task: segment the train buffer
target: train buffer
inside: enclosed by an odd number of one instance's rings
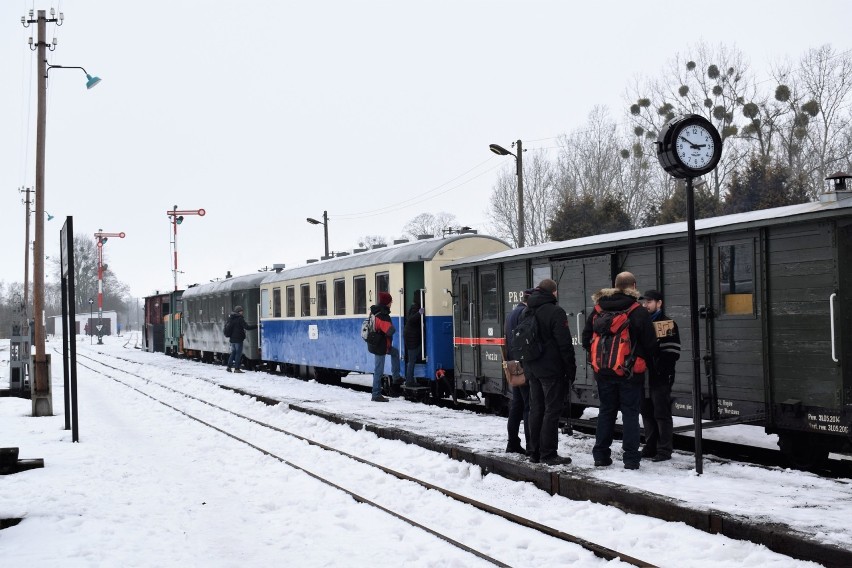
[[[9,447],[7,448],[0,448],[0,475],[5,475],[12,474],[32,469],[41,468],[45,467],[43,458],[31,459],[18,459],[19,452],[19,448],[15,447]]]

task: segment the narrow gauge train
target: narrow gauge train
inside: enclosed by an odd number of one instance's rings
[[[508,245],[499,239],[468,232],[372,248],[293,268],[229,278],[220,281],[188,287],[179,299],[160,294],[146,298],[146,321],[150,320],[151,335],[161,338],[165,327],[171,326],[181,330],[179,348],[165,351],[211,362],[223,362],[229,354],[228,340],[223,334],[223,327],[235,305],[243,306],[248,323],[260,322],[259,330],[248,332],[244,348],[244,362],[250,367],[279,368],[288,375],[336,383],[350,372],[372,373],[373,360],[360,336],[360,328],[379,292],[390,292],[394,298],[392,317],[399,332],[394,337],[394,344],[404,354],[401,335],[406,311],[417,295],[425,311],[422,321],[423,357],[415,366],[415,377],[437,397],[452,392],[453,361],[450,273],[439,269],[452,260],[509,249]],[[148,351],[164,351],[163,342],[160,338]],[[183,313],[171,315],[175,311],[163,306],[182,304]],[[391,375],[390,358],[386,358],[386,374]],[[445,378],[446,390],[436,378]]]
[[[706,219],[697,221],[697,251],[702,374],[701,416],[718,424],[742,422],[764,425],[767,433],[778,433],[780,450],[801,466],[826,458],[829,451],[850,452],[852,442],[852,191],[826,192],[818,202]],[[539,245],[456,261],[443,268],[452,272],[454,307],[455,377],[457,390],[482,393],[492,408],[506,403],[506,388],[501,369],[504,317],[518,301],[521,291],[547,277],[558,282],[558,303],[567,311],[579,370],[571,394],[573,416],[577,418],[585,407],[597,405],[597,393],[588,359],[577,338],[593,305],[591,297],[599,288],[610,287],[617,272],[634,272],[641,290],[656,288],[665,295],[665,312],[679,324],[683,347],[673,391],[673,413],[679,416],[692,416],[693,378],[686,223],[678,223]]]
[[[406,311],[418,295],[425,312],[422,321],[424,343],[421,360],[415,365],[415,377],[431,387],[433,396],[442,396],[442,384],[446,384],[451,393],[453,372],[451,274],[439,269],[450,262],[463,258],[506,250],[509,245],[498,239],[469,232],[380,247],[305,265],[269,275],[260,285],[260,319],[263,360],[291,375],[336,383],[350,372],[372,373],[374,367],[373,356],[368,353],[360,334],[361,325],[380,292],[389,292],[394,298],[391,316],[398,331],[393,340],[396,347],[405,352],[401,337]],[[390,358],[386,357],[385,374],[391,374]]]

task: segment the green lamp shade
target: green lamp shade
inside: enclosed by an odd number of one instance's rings
[[[94,77],[88,74],[87,75],[87,84],[86,82],[87,89],[90,89],[97,85],[97,84],[101,82],[101,80],[99,77],[95,76]]]

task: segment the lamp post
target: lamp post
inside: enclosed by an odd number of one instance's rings
[[[310,224],[317,225],[322,224],[324,228],[324,237],[325,253],[324,257],[325,259],[329,258],[329,251],[328,228],[328,220],[327,211],[323,211],[323,220],[322,222],[310,217],[305,220]]]
[[[496,144],[490,144],[489,149],[494,153],[498,155],[511,155],[515,157],[516,161],[517,189],[518,197],[518,247],[525,247],[525,241],[524,199],[523,188],[523,172],[522,157],[523,149],[521,140],[517,140],[512,146],[517,146],[517,155]]]
[[[204,216],[206,213],[205,209],[191,210],[178,210],[175,204],[172,211],[167,211],[167,216],[172,217],[172,225],[173,229],[171,242],[173,249],[174,266],[173,270],[174,282],[174,290],[178,291],[178,259],[176,239],[177,231],[177,226],[182,223],[185,215],[193,215]]]
[[[61,12],[58,18],[53,17],[55,13],[51,8],[51,18],[47,18],[46,11],[40,9],[33,20],[33,10],[29,11],[29,19],[22,17],[21,21],[25,28],[34,23],[37,28],[37,40],[34,47],[32,37],[29,40],[31,49],[37,51],[37,112],[35,197],[36,207],[34,260],[33,275],[33,306],[35,357],[34,362],[34,378],[31,395],[33,416],[52,416],[52,401],[49,371],[49,360],[45,352],[45,332],[43,319],[44,301],[44,222],[45,210],[44,187],[44,169],[46,141],[46,101],[48,72],[52,68],[66,68],[58,65],[48,65],[46,58],[46,49],[55,50],[56,41],[49,45],[46,40],[46,23],[54,23],[58,26],[63,24],[64,16]],[[100,82],[99,78],[90,76],[82,67],[70,67],[82,69],[87,77],[87,88],[90,89]]]
[[[125,238],[125,232],[115,233],[104,233],[101,228],[94,236],[97,240],[98,262],[98,295],[99,317],[97,329],[98,333],[98,344],[103,344],[102,339],[102,334],[103,290],[103,272],[104,268],[103,261],[103,247],[109,237]]]

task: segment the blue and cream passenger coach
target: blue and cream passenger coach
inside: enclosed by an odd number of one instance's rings
[[[424,355],[415,368],[415,376],[420,380],[434,380],[439,370],[450,375],[453,368],[451,277],[449,271],[440,271],[441,266],[458,259],[509,249],[506,243],[493,237],[464,233],[376,247],[268,275],[260,285],[261,347],[264,361],[282,366],[282,371],[302,377],[334,382],[351,372],[373,373],[374,360],[360,334],[361,326],[380,291],[392,294],[391,316],[397,331],[392,341],[404,356],[405,349],[401,343],[405,317],[417,294],[425,311],[423,319]],[[388,356],[385,373],[391,372]]]

